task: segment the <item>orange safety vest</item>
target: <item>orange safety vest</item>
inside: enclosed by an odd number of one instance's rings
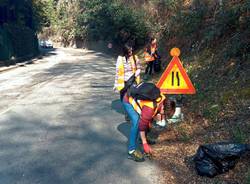
[[[150,62],[155,60],[155,57],[148,52],[146,51],[145,50],[144,55],[145,62]],[[155,46],[152,47],[151,45],[151,53],[154,53],[155,52],[157,47]]]
[[[136,101],[133,97],[129,97],[129,102],[133,107],[136,112],[140,115],[141,115],[141,111],[144,106],[146,106],[152,109],[154,109],[154,112],[153,117],[157,114],[159,106],[166,98],[163,94],[161,94],[161,98],[160,96],[156,101],[156,107],[153,101],[145,100],[137,100],[137,103]]]
[[[117,76],[118,74],[117,86],[117,90],[120,91],[125,87],[124,74],[124,63],[126,62],[126,58],[121,56],[119,56],[118,59],[118,71]],[[138,61],[138,57],[136,55],[133,57],[130,57],[128,61],[131,65],[133,73],[135,73],[137,68],[136,64],[134,60],[134,57],[137,62]],[[137,76],[136,79],[137,84],[139,84],[140,80],[140,76]]]

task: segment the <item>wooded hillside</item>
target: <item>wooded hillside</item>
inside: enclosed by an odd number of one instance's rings
[[[43,35],[53,36],[55,41],[59,41],[65,46],[73,46],[79,41],[84,42],[101,40],[105,43],[112,42],[116,49],[125,43],[131,43],[139,52],[151,36],[158,38],[160,53],[163,57],[163,65],[166,66],[170,60],[169,52],[172,47],[178,47],[182,50],[181,59],[197,91],[195,96],[185,96],[185,122],[181,125],[168,132],[165,145],[159,145],[159,153],[168,153],[168,149],[174,147],[181,152],[179,164],[187,153],[182,147],[196,148],[198,144],[211,143],[221,141],[229,141],[245,143],[250,143],[250,25],[250,0],[244,0],[90,0],[50,0],[44,1],[40,0],[44,5],[44,24]],[[225,178],[221,177],[218,181],[223,182],[227,180],[245,182],[249,182],[249,170],[246,165],[242,164],[235,173]],[[195,181],[208,183],[199,179]],[[172,133],[174,138],[168,137]],[[212,179],[211,183],[218,182]],[[158,80],[157,76],[154,80]],[[177,141],[177,143],[170,142]]]

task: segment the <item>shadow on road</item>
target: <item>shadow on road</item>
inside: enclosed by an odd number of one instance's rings
[[[7,67],[15,65],[18,63],[21,63],[26,62],[26,64],[33,64],[33,60],[36,59],[43,59],[41,58],[50,56],[54,55],[58,55],[54,52],[58,49],[53,48],[51,49],[39,49],[40,53],[38,53],[35,55],[31,55],[19,57],[13,60],[10,60],[0,61],[0,67],[2,67],[7,66]],[[25,65],[21,65],[19,66],[23,66]]]
[[[121,134],[127,138],[127,140],[126,144],[128,145],[129,143],[130,129],[131,127],[129,122],[124,122],[120,124],[119,124],[117,128],[117,129]],[[139,141],[139,135],[138,133],[137,144],[136,142],[137,146],[137,150],[138,149],[143,152],[143,151],[142,147],[138,141]]]
[[[131,125],[127,122],[122,122],[124,123],[119,124],[117,128],[118,131],[120,132],[129,140],[130,126]]]
[[[34,75],[32,83],[40,85],[34,88],[33,93],[29,92],[26,98],[20,101],[12,110],[0,117],[0,183],[7,184],[20,183],[31,184],[35,183],[50,184],[54,184],[58,183],[62,184],[97,183],[124,183],[120,181],[128,181],[128,183],[149,183],[148,178],[140,173],[138,167],[135,167],[135,162],[128,162],[126,155],[126,147],[124,138],[120,133],[128,138],[129,134],[129,123],[124,123],[120,124],[121,117],[124,113],[122,105],[119,99],[114,100],[114,96],[112,90],[113,78],[115,69],[112,61],[108,57],[107,59],[89,55],[89,57],[71,61],[71,58],[63,57],[63,61]],[[53,49],[46,54],[53,54]]]
[[[86,56],[93,56],[91,55],[95,54],[95,56],[100,57],[102,57],[106,59],[108,58],[109,59],[113,57],[114,57],[114,56],[107,53],[103,53],[99,51],[95,50],[89,50],[88,52],[83,55]]]
[[[9,184],[19,180],[23,183],[34,183],[34,180],[44,183],[50,184],[59,183],[63,184],[72,183],[79,183],[77,181],[84,183],[99,183],[103,179],[98,175],[105,176],[110,176],[105,179],[104,183],[108,183],[112,182],[112,174],[126,177],[124,173],[133,176],[133,171],[126,167],[116,167],[117,163],[123,164],[127,161],[123,155],[125,146],[124,143],[113,138],[113,135],[108,128],[101,133],[93,127],[89,126],[86,122],[81,121],[68,124],[63,124],[56,126],[51,125],[52,123],[48,120],[41,121],[40,119],[35,119],[36,115],[30,112],[29,116],[26,117],[18,115],[13,115],[8,118],[8,122],[1,121],[1,128],[0,144],[2,151],[0,155],[2,173],[0,173],[0,183]],[[127,131],[129,125],[123,124],[126,126],[121,126],[121,131]],[[110,174],[104,174],[109,170]],[[102,146],[108,144],[110,146]]]
[[[125,114],[124,109],[121,103],[120,99],[116,99],[118,100],[113,100],[111,103],[111,108],[117,112],[121,114]]]
[[[39,59],[42,57],[52,56],[53,55],[58,55],[54,52],[58,49],[54,48],[49,48],[51,49],[40,49],[41,55]]]

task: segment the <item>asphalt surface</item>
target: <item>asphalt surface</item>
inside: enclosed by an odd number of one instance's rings
[[[115,65],[115,59],[98,52],[69,49],[57,49],[51,51],[42,59],[35,64],[27,65],[0,73],[0,184],[56,184],[117,183],[121,184],[126,183],[160,183],[158,176],[160,171],[156,164],[151,161],[147,161],[143,163],[137,163],[127,159],[127,147],[129,124],[124,121],[123,111],[119,102],[119,96],[112,91],[114,79]]]

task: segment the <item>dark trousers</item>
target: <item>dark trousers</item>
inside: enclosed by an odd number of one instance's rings
[[[147,74],[151,75],[152,74],[153,66],[154,61],[152,61],[148,63],[147,64],[145,71],[145,74]]]

